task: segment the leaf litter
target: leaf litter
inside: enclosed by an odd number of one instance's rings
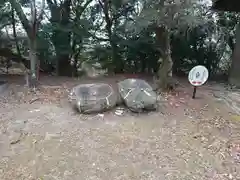
[[[144,115],[132,116],[127,110],[119,109],[112,113],[107,113],[91,116],[83,116],[72,113],[67,104],[63,100],[71,87],[64,83],[64,88],[60,85],[42,86],[33,93],[20,86],[12,88],[9,92],[10,96],[1,97],[1,114],[0,133],[4,135],[4,129],[8,128],[17,119],[25,119],[26,123],[23,127],[24,136],[13,141],[13,147],[8,147],[4,140],[1,135],[0,142],[1,146],[0,157],[9,157],[0,159],[0,179],[54,179],[76,179],[80,177],[87,179],[112,179],[118,177],[122,179],[164,179],[218,179],[240,179],[239,158],[239,127],[238,119],[238,115],[229,115],[229,109],[213,97],[207,96],[204,90],[197,95],[202,98],[194,100],[191,99],[191,94],[186,88],[174,93],[160,93],[159,104],[162,113],[157,112]],[[22,154],[10,154],[13,149]],[[6,113],[9,109],[14,109],[10,115]],[[30,166],[29,162],[34,159],[35,164]]]

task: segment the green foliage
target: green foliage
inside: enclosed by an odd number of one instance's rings
[[[158,69],[159,65],[158,60],[160,55],[155,45],[156,44],[155,39],[152,34],[147,31],[144,31],[141,36],[131,36],[127,38],[129,39],[121,43],[121,49],[122,59],[124,59],[125,68],[127,72],[135,72],[133,73],[141,72],[143,73],[146,72],[150,73],[154,72]]]
[[[11,24],[11,20],[10,16],[11,17],[10,13],[11,13],[10,5],[8,3],[7,4],[5,0],[4,0],[0,2],[0,32],[1,34],[1,30],[7,26],[7,25]]]
[[[52,64],[56,65],[58,61],[62,56],[65,62],[70,63],[69,59],[74,59],[76,64],[81,64],[82,61],[99,62],[102,66],[112,72],[116,66],[124,72],[147,72],[149,73],[156,72],[160,64],[159,59],[161,56],[155,34],[155,26],[161,26],[166,27],[171,36],[171,44],[172,56],[174,63],[174,72],[178,73],[182,72],[186,72],[195,65],[202,64],[209,68],[211,75],[217,73],[223,60],[229,52],[233,50],[235,42],[235,27],[239,20],[239,15],[231,13],[216,13],[209,11],[209,7],[198,0],[185,1],[181,0],[132,0],[92,1],[77,0],[71,1],[71,4],[64,4],[68,0],[64,0],[55,4],[54,1],[48,0],[48,5],[46,9],[45,19],[48,15],[49,22],[41,22],[39,33],[37,35],[37,49],[39,58],[43,64]],[[0,1],[0,27],[4,28],[11,20],[9,3]],[[28,48],[25,41],[19,41],[21,50],[27,52]],[[20,1],[24,7],[29,6],[29,0]],[[107,26],[106,11],[110,19],[110,26]],[[104,2],[109,2],[107,10],[102,6]],[[51,9],[51,1],[56,9]],[[50,16],[46,10],[50,8]],[[62,11],[67,9],[68,11]]]
[[[235,36],[236,26],[239,22],[240,18],[240,15],[236,13],[223,12],[219,12],[218,15],[217,23],[218,27],[219,30],[224,39],[225,43],[229,44],[228,45],[231,49],[232,50],[234,49],[235,39],[236,39]]]
[[[51,36],[49,32],[53,31],[52,30],[52,27],[50,23],[42,25],[41,29],[38,33],[37,39],[38,47],[37,45],[38,56],[40,60],[44,62],[44,64],[53,64],[57,63],[55,61],[53,51],[54,53],[54,47],[52,43],[51,42]]]
[[[185,74],[190,71],[191,68],[197,65],[203,65],[207,67],[210,73],[210,75],[213,75],[217,73],[219,63],[223,54],[223,49],[219,49],[218,46],[218,42],[212,39],[213,32],[206,31],[206,29],[210,29],[211,24],[207,24],[195,28],[188,32],[188,34],[181,32],[172,36],[172,56],[174,60],[174,70],[175,72],[180,74],[184,73]]]
[[[160,0],[162,1],[154,0],[144,0],[140,1],[142,6],[140,13],[136,15],[134,19],[135,19],[134,23],[130,23],[127,28],[131,31],[133,30],[138,33],[143,29],[147,28],[150,26],[157,26],[164,27],[172,31],[174,29],[186,29],[197,26],[201,24],[205,24],[209,19],[210,16],[206,16],[209,12],[209,7],[205,4],[201,3],[201,0],[192,0],[188,1],[182,0]]]
[[[99,62],[104,69],[106,69],[111,70],[112,66],[111,68],[112,61],[111,63],[111,48],[108,46],[103,45],[101,46],[97,46],[92,50],[94,51],[91,51],[89,55],[90,55],[91,59],[90,57],[90,62],[93,63]]]

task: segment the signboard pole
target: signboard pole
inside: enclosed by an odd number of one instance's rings
[[[192,99],[195,99],[197,87],[195,85],[194,87]]]
[[[193,92],[192,99],[195,99],[196,95],[196,91],[198,86],[202,86],[207,80],[209,75],[207,68],[203,66],[199,65],[194,67],[190,70],[190,71],[188,75],[188,79],[191,84],[194,88]]]

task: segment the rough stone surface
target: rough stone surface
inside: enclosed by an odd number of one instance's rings
[[[102,112],[109,109],[113,108],[116,105],[117,101],[117,95],[116,93],[110,85],[102,83],[94,83],[92,84],[82,84],[75,87],[71,90],[69,97],[69,99],[71,103],[74,108],[79,110],[79,112],[84,113],[91,113]]]
[[[118,83],[118,86],[119,92],[126,106],[131,110],[135,112],[141,112],[144,110],[151,110],[156,109],[157,100],[157,96],[150,85],[145,81],[140,79],[136,79],[130,78],[132,79],[125,79],[125,80]]]

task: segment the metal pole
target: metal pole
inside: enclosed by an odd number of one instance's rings
[[[197,87],[195,85],[194,88],[192,99],[195,99],[196,93],[196,91]]]

